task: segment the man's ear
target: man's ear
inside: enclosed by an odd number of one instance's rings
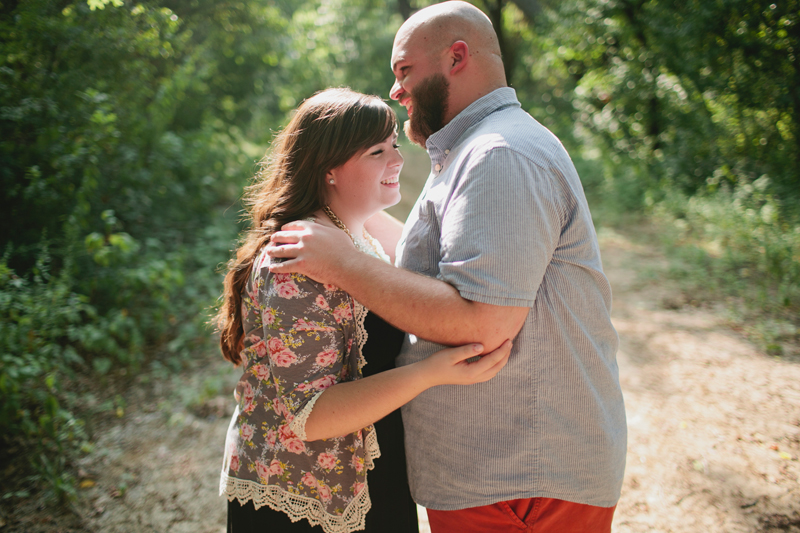
[[[451,75],[455,74],[462,70],[467,64],[470,58],[469,51],[469,47],[466,42],[459,40],[452,44],[449,50],[450,70]]]

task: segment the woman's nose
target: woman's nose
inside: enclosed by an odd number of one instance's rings
[[[400,150],[395,150],[395,157],[393,161],[392,162],[392,166],[402,166],[404,162],[404,159],[402,155],[399,151]]]

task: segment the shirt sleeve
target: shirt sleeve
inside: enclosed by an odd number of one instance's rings
[[[548,265],[556,248],[564,219],[563,200],[558,190],[555,172],[541,167],[518,152],[506,147],[496,147],[474,158],[474,162],[465,167],[454,188],[442,217],[440,277],[457,288],[463,298],[488,304],[511,306],[532,306]]]
[[[351,361],[354,338],[353,303],[346,293],[331,285],[323,285],[298,274],[270,274],[265,269],[265,277],[258,294],[264,339],[269,361],[269,368],[276,393],[270,405],[265,406],[286,420],[285,429],[301,440],[305,440],[305,424],[317,399],[324,390],[335,384],[355,377]]]

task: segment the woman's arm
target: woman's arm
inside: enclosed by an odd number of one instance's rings
[[[483,348],[479,343],[442,350],[419,362],[390,370],[359,380],[337,384],[325,390],[315,404],[305,426],[306,440],[310,441],[339,436],[357,431],[378,420],[400,407],[427,389],[437,385],[452,384],[467,385],[487,381],[496,375],[507,363],[512,344],[508,339],[498,349],[469,364],[466,360],[482,352]]]
[[[347,294],[334,286],[321,284],[300,275],[270,274],[266,264],[259,264],[255,283],[264,339],[254,349],[253,356],[265,358],[269,363],[266,386],[275,387],[277,396],[272,408],[281,413],[294,415],[287,420],[292,431],[303,440],[310,441],[353,433],[382,418],[429,388],[441,384],[471,384],[488,380],[503,368],[510,354],[511,342],[507,341],[493,352],[472,363],[465,361],[481,352],[485,348],[478,343],[442,350],[419,362],[353,381],[341,381],[343,360],[350,352],[355,331],[352,301]]]

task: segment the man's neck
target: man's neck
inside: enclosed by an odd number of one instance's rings
[[[507,87],[506,83],[488,83],[463,91],[459,94],[453,93],[450,100],[445,118],[445,126],[449,123],[464,110],[476,101],[485,96],[500,88]]]

